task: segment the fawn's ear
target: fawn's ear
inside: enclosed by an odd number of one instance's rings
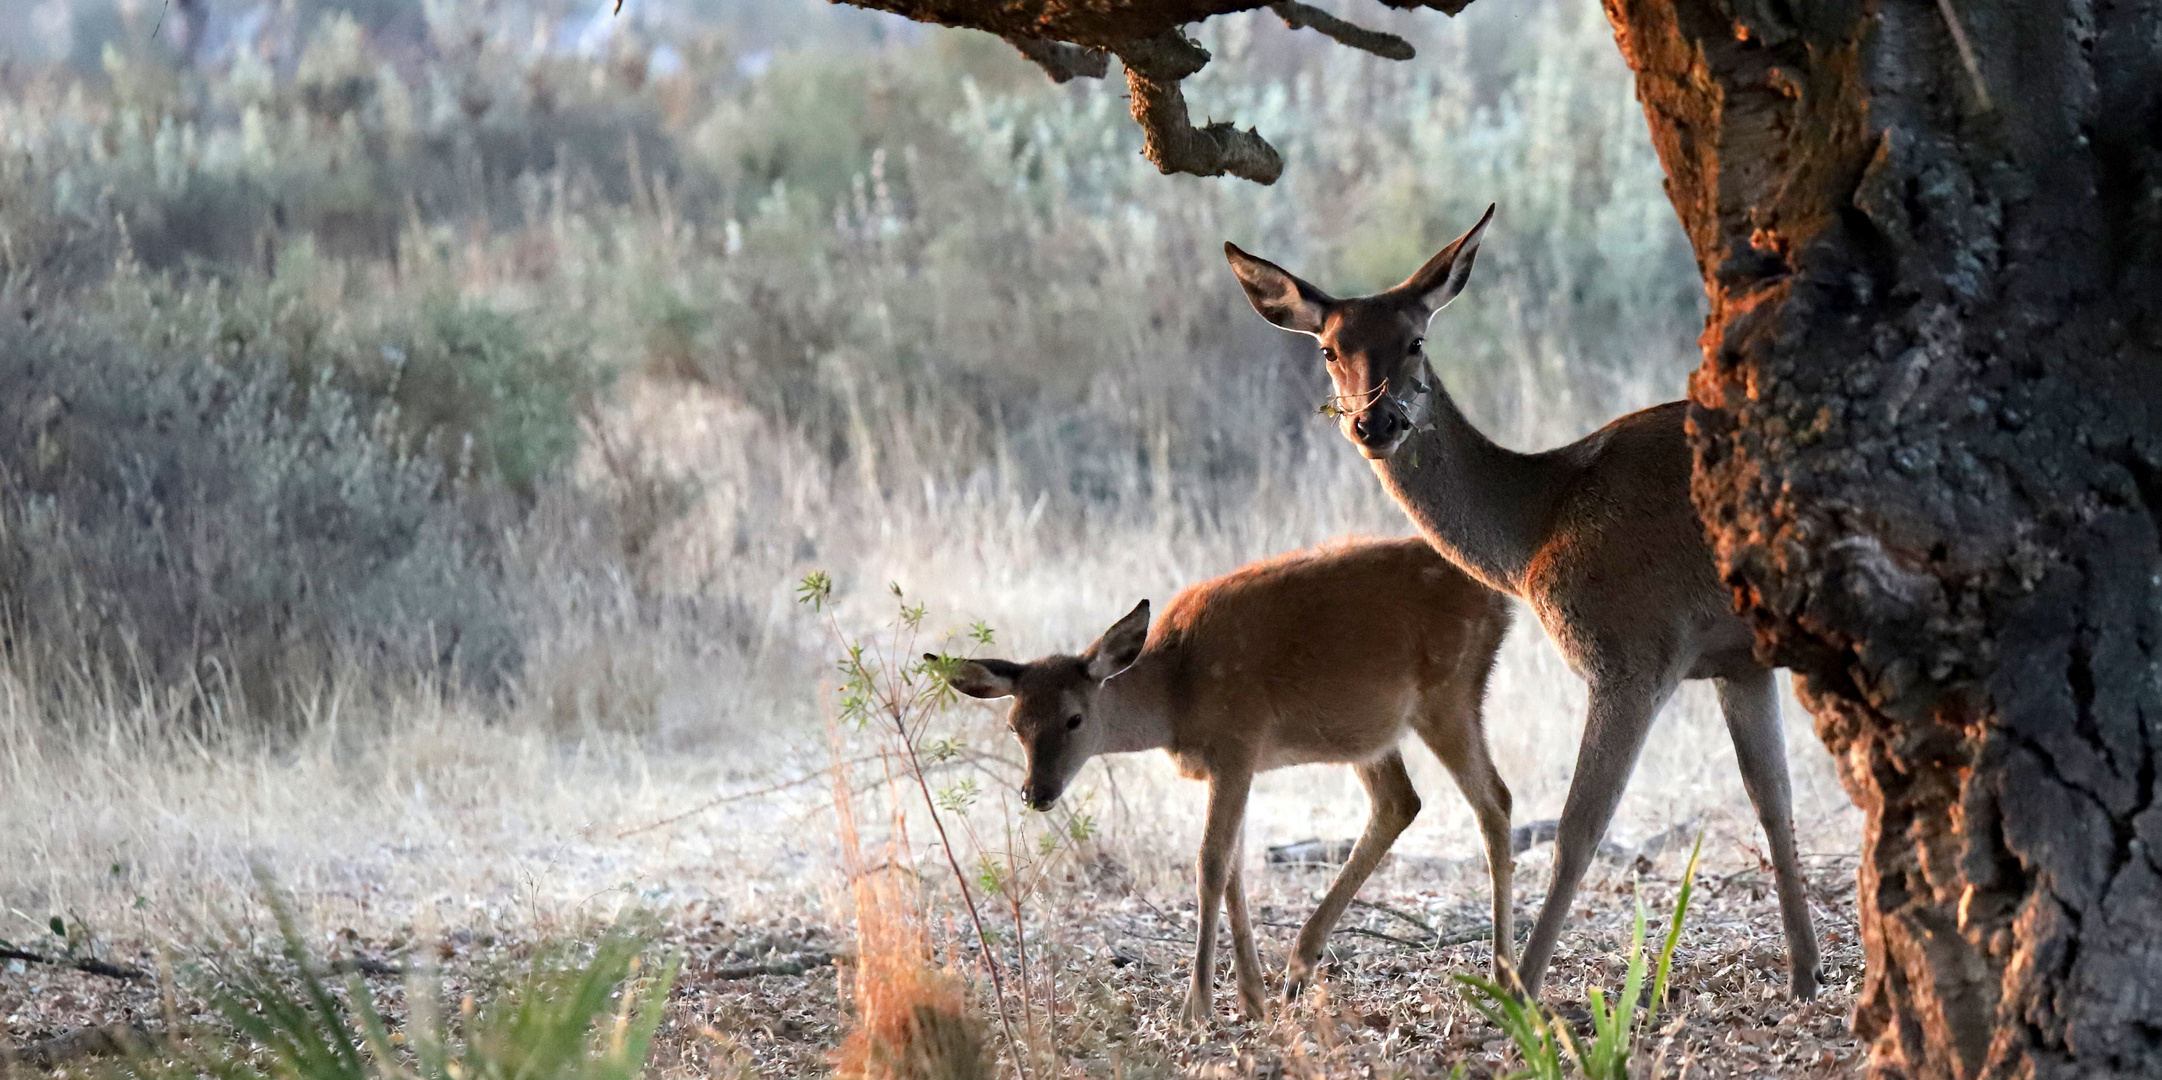
[[[948,682],[957,691],[968,696],[981,699],[994,699],[1012,696],[1015,692],[1018,679],[1023,670],[1023,665],[999,659],[959,660],[948,675]],[[928,661],[937,659],[936,655],[926,653],[925,657]]]
[[[1251,304],[1264,318],[1281,328],[1295,332],[1316,335],[1321,331],[1327,310],[1333,299],[1323,292],[1272,263],[1248,254],[1227,240],[1225,253]]]
[[[1108,629],[1083,655],[1089,677],[1099,683],[1125,670],[1137,660],[1146,642],[1150,615],[1150,602],[1144,599],[1131,611]]]
[[[1496,209],[1491,203],[1478,223],[1436,255],[1392,291],[1412,305],[1422,309],[1428,319],[1451,301],[1465,288],[1484,232]]]

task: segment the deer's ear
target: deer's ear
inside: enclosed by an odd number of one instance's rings
[[[981,699],[1007,698],[1015,693],[1017,681],[1023,670],[1023,666],[1003,659],[960,660],[948,676],[949,683],[957,691],[968,696]]]
[[[1478,223],[1432,258],[1409,278],[1392,291],[1423,311],[1429,318],[1460,294],[1467,283],[1483,233],[1494,213],[1495,207],[1491,203]]]
[[[1317,336],[1321,330],[1328,306],[1334,301],[1323,292],[1272,263],[1248,254],[1230,242],[1225,243],[1225,253],[1251,304],[1261,316],[1282,329]]]
[[[1144,599],[1133,609],[1109,628],[1083,655],[1089,678],[1101,682],[1125,670],[1138,659],[1146,642],[1150,616],[1150,603]]]

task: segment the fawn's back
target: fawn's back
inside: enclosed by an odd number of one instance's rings
[[[1185,589],[1172,598],[1152,630],[1142,664],[1157,667],[1172,723],[1170,752],[1192,773],[1227,754],[1244,754],[1260,769],[1312,762],[1361,762],[1392,750],[1404,731],[1426,717],[1475,705],[1510,617],[1506,599],[1469,578],[1418,537],[1388,540],[1347,540],[1266,560]]]

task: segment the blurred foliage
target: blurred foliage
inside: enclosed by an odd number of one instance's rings
[[[646,971],[647,936],[632,929],[611,928],[590,941],[559,943],[537,950],[529,966],[478,1009],[470,997],[454,1015],[443,1007],[443,985],[431,985],[425,970],[412,971],[401,993],[380,996],[357,975],[334,981],[314,954],[290,905],[265,881],[279,929],[278,953],[265,957],[237,941],[229,954],[188,965],[183,973],[223,1020],[154,1046],[139,1046],[113,1074],[128,1080],[177,1080],[207,1076],[231,1080],[632,1080],[641,1077],[677,971],[673,959]]]

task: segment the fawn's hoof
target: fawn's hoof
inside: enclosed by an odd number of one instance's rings
[[[1314,978],[1314,970],[1313,966],[1294,965],[1286,974],[1283,999],[1288,1002],[1297,1000]]]

